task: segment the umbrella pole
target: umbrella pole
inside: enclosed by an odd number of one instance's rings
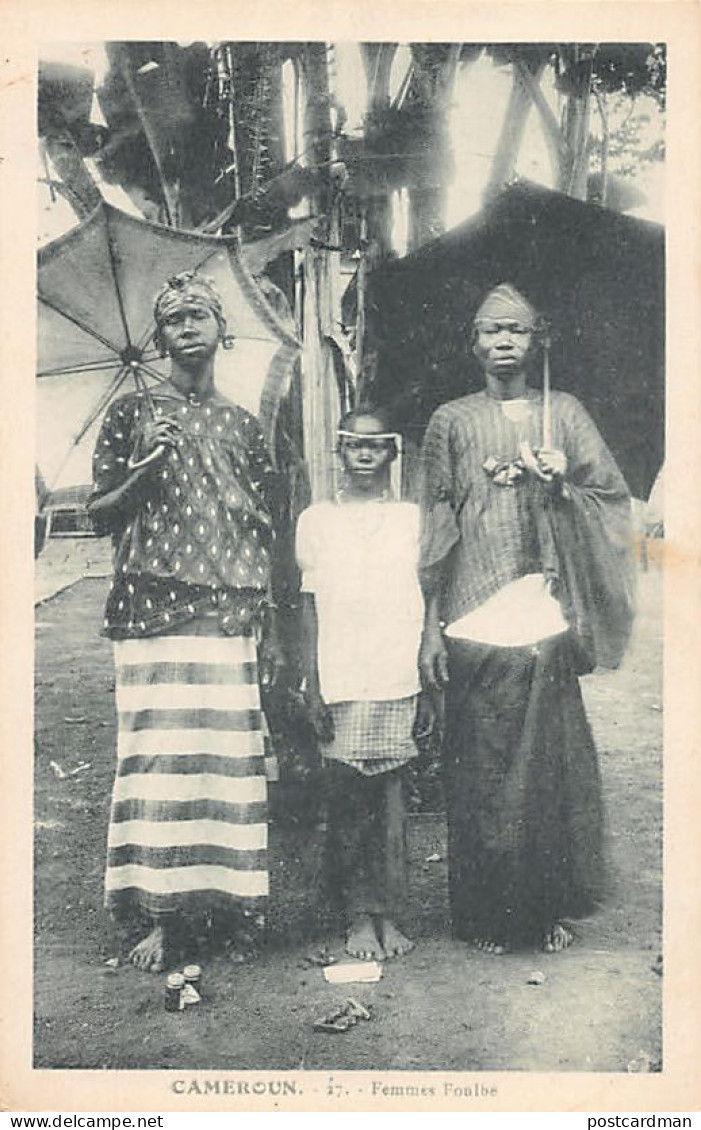
[[[549,342],[545,341],[543,348],[543,426],[542,445],[544,450],[550,450],[552,442],[552,420],[551,397],[550,358],[550,351]]]
[[[150,390],[142,373],[141,366],[134,369],[134,380],[136,391],[144,397],[147,407],[152,419],[155,419],[155,412],[153,399]]]
[[[97,406],[89,415],[73,439],[71,449],[68,454],[79,444],[90,428],[98,418],[106,409],[125,380],[129,370],[124,366],[121,367],[112,384],[100,400]]]

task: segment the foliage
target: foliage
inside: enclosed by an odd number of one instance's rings
[[[602,90],[608,93],[620,93],[632,98],[645,94],[655,98],[662,108],[665,103],[667,71],[665,46],[661,44],[618,43],[618,44],[598,44],[595,59],[594,82]]]
[[[664,107],[666,84],[666,53],[664,45],[639,43],[560,43],[489,45],[488,52],[497,64],[511,67],[514,77],[511,106],[504,125],[490,184],[491,191],[498,190],[513,177],[528,106],[531,102],[538,112],[551,157],[556,185],[560,190],[583,199],[591,194],[589,171],[590,158],[596,151],[602,180],[607,181],[610,156],[614,161],[626,151],[630,162],[617,170],[631,176],[635,165],[634,153],[639,149],[642,163],[662,159],[663,144],[654,142],[645,151],[640,142],[646,118],[640,113],[633,114],[637,102],[653,101],[660,113]],[[614,137],[608,120],[604,120],[601,140],[597,143],[593,137],[592,114],[592,96],[596,100],[601,114],[607,116],[607,98],[618,107],[625,105],[630,112],[620,124]],[[551,66],[561,102],[559,120],[540,89],[540,77],[545,66]]]
[[[541,63],[550,64],[555,70],[559,90],[566,95],[577,91],[579,77],[586,72],[586,63],[592,60],[592,82],[607,93],[623,93],[633,97],[640,94],[651,94],[663,104],[666,90],[666,52],[664,44],[632,43],[512,43],[486,44],[487,52],[497,65],[510,66],[518,62],[525,63],[533,73]]]
[[[289,206],[316,188],[309,170],[284,169],[281,77],[283,61],[291,58],[302,71],[310,49],[321,45],[258,42],[213,44],[131,41],[106,43],[109,68],[98,96],[107,126],[93,127],[90,121],[93,79],[88,70],[42,63],[39,85],[39,128],[60,178],[58,185],[80,215],[91,209],[99,192],[80,158],[92,157],[105,181],[124,187],[146,216],[182,227],[243,226],[248,239],[285,225]],[[386,195],[398,187],[419,188],[425,195],[448,181],[452,168],[446,115],[454,72],[486,51],[499,66],[521,67],[536,85],[543,66],[552,67],[564,104],[560,123],[542,105],[538,106],[555,158],[562,164],[562,185],[566,191],[579,150],[587,144],[586,119],[571,109],[589,94],[633,104],[644,94],[664,108],[667,71],[665,45],[640,43],[592,44],[543,42],[503,44],[411,43],[411,68],[399,102],[391,105],[387,90],[374,91],[366,123],[359,188]],[[632,153],[642,147],[642,163],[661,159],[663,151],[660,141],[643,146],[644,120],[640,108],[610,131],[610,167],[630,176]],[[370,63],[384,49],[388,64],[380,69],[388,82],[393,44],[367,45]],[[590,151],[596,163],[597,144],[594,140]],[[442,207],[438,196],[430,208]]]
[[[59,84],[49,66],[40,75],[40,134],[44,139],[56,137],[58,124],[77,154],[93,158],[105,182],[121,185],[147,217],[185,228],[204,227],[236,199],[254,204],[234,219],[249,225],[254,233],[259,221],[255,205],[262,186],[282,167],[280,76],[284,45],[265,43],[217,44],[193,43],[183,46],[170,42],[114,42],[105,44],[109,67],[97,95],[106,124],[97,139],[88,122],[94,78],[87,72],[64,74]],[[85,98],[86,74],[89,94]]]
[[[604,105],[608,122],[607,153],[608,166],[611,172],[624,177],[635,177],[648,166],[663,161],[665,154],[665,142],[663,130],[659,127],[665,122],[663,112],[658,102],[650,97],[636,97],[632,100],[627,94],[618,93],[607,99]],[[593,168],[600,168],[603,154],[604,138],[598,130],[592,134],[590,149]]]

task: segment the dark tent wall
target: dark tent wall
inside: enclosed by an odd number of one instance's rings
[[[482,387],[483,379],[470,350],[470,329],[475,312],[488,288],[510,280],[545,314],[552,326],[552,387],[572,392],[585,404],[615,455],[636,498],[647,498],[664,456],[664,230],[660,227],[523,182],[504,191],[482,214],[404,259],[388,262],[370,276],[367,306],[372,343],[379,357],[372,398],[389,407],[395,426],[406,434],[411,449],[420,439],[431,413],[439,404]],[[541,378],[536,369],[531,382],[537,385]]]

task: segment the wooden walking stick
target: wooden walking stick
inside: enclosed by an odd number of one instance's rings
[[[542,339],[543,357],[543,423],[542,446],[546,451],[551,449],[552,439],[552,418],[551,395],[550,358],[550,338],[546,329]]]

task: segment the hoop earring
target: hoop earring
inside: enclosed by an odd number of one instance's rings
[[[222,348],[226,350],[233,350],[235,343],[235,338],[233,334],[224,334],[221,340],[222,344]]]

